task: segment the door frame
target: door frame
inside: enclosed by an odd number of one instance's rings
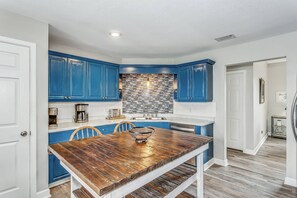
[[[29,126],[30,141],[29,145],[30,149],[30,163],[29,161],[30,170],[29,187],[30,197],[32,197],[36,196],[37,190],[36,188],[37,184],[37,172],[36,145],[37,120],[36,89],[36,44],[34,43],[24,41],[10,38],[2,36],[0,36],[0,42],[16,45],[29,48],[29,56],[30,54],[29,63],[29,90],[29,98],[30,106],[29,111],[30,117],[29,115],[30,121]]]
[[[246,86],[246,72],[245,70],[231,71],[227,71],[226,69],[226,108],[228,111],[228,95],[227,97],[228,87],[227,79],[228,74],[243,74],[243,85],[244,89],[242,90],[245,90]],[[245,152],[246,150],[246,108],[244,104],[243,107],[243,150],[241,151]],[[226,152],[228,148],[228,142],[227,144],[228,136],[228,132],[227,128],[228,124],[228,114],[226,110]],[[246,93],[247,92],[243,91],[243,102],[245,105],[246,101]]]

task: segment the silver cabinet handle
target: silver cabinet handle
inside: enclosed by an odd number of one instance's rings
[[[68,99],[71,99],[71,97],[68,97]]]
[[[28,132],[27,131],[23,131],[19,134],[24,137],[28,135]]]
[[[64,96],[64,99],[67,99],[67,96]]]

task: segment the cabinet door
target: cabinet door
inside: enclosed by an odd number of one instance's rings
[[[104,72],[103,72],[105,67],[101,64],[99,63],[89,62],[88,65],[88,79],[87,77],[88,90],[87,99],[94,100],[102,100],[103,98],[104,91],[102,87],[103,87],[104,80],[103,76]]]
[[[105,84],[106,82],[105,91],[105,99],[108,100],[119,100],[119,68],[116,66],[111,66],[107,65],[109,66],[105,66]]]
[[[70,175],[61,165],[59,160],[52,154],[50,154],[49,157],[49,183],[52,183],[62,179],[70,176]]]
[[[206,93],[206,83],[205,72],[206,74],[205,68],[206,70],[205,65],[194,65],[196,66],[192,66],[192,84],[191,82],[192,90],[192,100],[197,101],[205,101]]]
[[[69,89],[68,96],[70,100],[74,100],[85,99],[86,97],[86,64],[84,61],[72,59],[69,59],[68,61],[69,73]]]
[[[178,101],[189,101],[190,99],[190,73],[191,67],[186,67],[182,68],[179,68],[178,75],[178,92],[177,97]]]
[[[63,97],[67,96],[67,85],[68,87],[67,76],[68,71],[67,62],[67,58],[65,58],[57,56],[50,55],[49,58],[49,83],[48,88],[49,100],[62,100],[66,99]]]
[[[192,100],[198,102],[209,102],[213,100],[213,66],[208,64],[201,64],[203,65],[199,65],[193,66],[192,71],[193,71],[192,78],[193,79],[192,84]]]

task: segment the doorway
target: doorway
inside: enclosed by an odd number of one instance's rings
[[[227,66],[226,79],[227,123],[227,146],[228,148],[240,150],[248,154],[255,155],[263,144],[268,136],[283,138],[285,139],[286,135],[286,62],[286,58],[282,58],[276,59]]]

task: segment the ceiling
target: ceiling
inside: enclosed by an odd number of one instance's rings
[[[297,0],[186,0],[71,0],[0,0],[0,8],[4,9],[42,21],[50,24],[49,34],[50,42],[81,49],[88,51],[107,55],[118,58],[174,58],[189,54],[260,39],[290,32],[297,31]],[[238,38],[218,43],[213,39],[234,33]],[[122,33],[121,38],[111,38],[108,33],[112,30],[116,30]]]

